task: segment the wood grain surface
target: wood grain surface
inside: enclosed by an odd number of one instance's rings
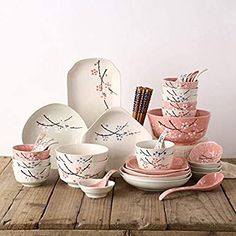
[[[122,178],[118,178],[117,183],[115,187],[112,208],[110,226],[111,229],[140,229],[138,230],[147,229],[151,229],[164,230],[166,227],[166,223],[163,202],[160,202],[158,198],[160,193],[148,193],[137,189],[125,183]]]
[[[0,225],[0,229],[34,229],[38,227],[38,223],[43,213],[46,208],[49,198],[53,190],[55,184],[58,178],[58,174],[56,170],[52,170],[48,179],[42,186],[38,187],[23,187],[22,189],[16,197],[13,203],[10,208],[6,214],[2,219]]]
[[[236,235],[236,179],[227,179],[223,181],[222,186],[213,191],[205,192],[183,192],[175,193],[169,196],[162,202],[158,201],[159,193],[150,193],[139,190],[127,184],[120,178],[115,179],[116,185],[114,189],[106,198],[98,199],[90,199],[84,195],[80,189],[70,187],[65,183],[58,179],[57,169],[52,171],[50,177],[45,184],[39,187],[31,188],[24,187],[15,181],[10,160],[10,159],[0,157],[0,230],[0,236],[16,235],[79,235],[112,235],[116,236],[125,235],[144,236],[148,235],[175,236],[181,235],[186,236],[210,235],[213,236],[231,236]]]
[[[81,204],[83,198],[83,194],[80,189],[76,188],[72,188],[65,183],[63,181],[59,180],[49,201],[48,206],[42,218],[39,223],[39,228],[44,229],[73,229],[76,223],[77,217]]]

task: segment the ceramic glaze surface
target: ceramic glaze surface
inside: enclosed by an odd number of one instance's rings
[[[50,104],[43,107],[38,110],[29,118],[24,127],[22,137],[24,143],[34,143],[40,132],[41,133],[45,133],[49,136],[55,139],[59,143],[52,146],[50,154],[51,154],[52,167],[56,168],[56,163],[55,158],[56,154],[54,150],[60,145],[69,144],[80,143],[81,141],[82,135],[86,132],[87,128],[83,120],[78,113],[71,108],[65,105],[61,104]]]
[[[83,138],[83,142],[100,144],[108,147],[109,151],[109,158],[107,170],[114,169],[119,169],[130,154],[135,154],[135,144],[140,141],[149,140],[152,138],[145,128],[141,125],[129,114],[123,109],[119,107],[108,109],[96,122],[95,122],[85,134]]]
[[[166,129],[169,131],[166,139],[176,143],[185,144],[190,144],[194,143],[203,138],[207,130],[210,117],[210,112],[202,110],[197,110],[196,117],[178,117],[180,118],[172,117],[163,117],[161,109],[155,109],[148,112],[148,116],[154,136],[158,138],[161,133]]]
[[[112,107],[120,106],[120,73],[111,61],[105,59],[97,58],[88,59],[82,60],[76,63],[68,73],[68,104],[80,114],[85,121],[89,127],[103,112]]]
[[[169,169],[171,165],[174,155],[174,150],[175,144],[169,141],[164,141],[164,144],[165,148],[154,148],[157,142],[156,140],[150,140],[146,141],[140,142],[136,144],[136,155],[139,167],[142,169],[154,169],[158,170],[163,169]]]
[[[75,150],[75,145],[65,145],[60,147],[56,149],[57,156],[56,157],[60,178],[71,186],[74,187],[79,187],[79,182],[81,179],[98,178],[104,174],[106,165],[108,160],[107,157],[107,151],[108,151],[106,147],[102,148],[103,147],[99,145],[87,144],[79,144],[77,149],[78,153],[68,153],[65,151],[71,150]],[[87,150],[88,154],[82,153],[82,154],[78,151],[81,149]],[[103,161],[99,161],[100,158]],[[104,151],[105,148],[105,153]]]
[[[162,108],[164,109],[168,109],[183,110],[183,111],[190,110],[196,110],[197,101],[191,102],[182,103],[180,102],[174,102],[162,101]]]
[[[223,153],[223,148],[218,144],[214,142],[210,141],[208,142],[204,142],[196,145],[191,151],[189,156],[189,160],[192,162],[197,163],[215,163],[219,162]]]

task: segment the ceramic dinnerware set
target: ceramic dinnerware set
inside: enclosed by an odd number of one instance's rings
[[[162,147],[156,148],[152,136],[142,125],[120,106],[120,74],[116,67],[109,60],[98,58],[91,58],[77,62],[68,73],[67,83],[68,87],[68,105],[58,104],[49,104],[35,111],[25,124],[22,136],[24,145],[13,147],[13,168],[16,180],[26,186],[38,186],[46,180],[49,174],[50,167],[57,168],[61,179],[72,187],[80,187],[92,197],[98,197],[105,196],[113,187],[115,183],[109,180],[104,188],[91,187],[89,182],[84,181],[89,178],[93,184],[94,178],[101,178],[107,170],[118,170],[126,182],[138,188],[153,191],[158,191],[185,184],[191,177],[191,171],[185,158],[175,157],[174,150],[175,144],[192,144],[200,140],[206,133],[210,116],[208,111],[196,109],[197,99],[198,80],[190,81],[183,81],[176,79],[164,79],[163,84],[163,107],[148,111],[148,115],[154,137],[158,138],[163,132],[168,132]],[[35,153],[33,144],[41,132],[57,141],[50,146],[50,150],[45,150]],[[190,159],[190,166],[194,166]],[[34,159],[28,159],[31,155]],[[93,188],[91,193],[89,187]],[[168,114],[164,111],[168,110]]]

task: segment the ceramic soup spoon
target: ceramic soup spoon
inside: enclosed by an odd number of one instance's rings
[[[53,144],[58,144],[58,142],[54,139],[48,136],[44,133],[40,133],[37,138],[34,145],[34,148],[31,150],[35,152],[42,151],[44,151],[50,148],[50,146],[55,145]]]
[[[224,175],[221,173],[218,172],[214,173],[210,173],[202,177],[195,185],[191,186],[182,187],[172,188],[165,191],[159,196],[159,200],[161,201],[162,200],[168,195],[171,193],[179,191],[191,190],[195,190],[204,191],[211,190],[215,188],[220,185],[224,178]]]
[[[101,179],[102,180],[94,184],[89,185],[89,187],[101,187],[101,188],[106,186],[109,179],[112,175],[113,174],[118,171],[116,170],[112,170],[108,171],[106,175]]]
[[[159,137],[155,146],[154,149],[158,149],[165,148],[164,146],[164,142],[166,135],[167,137],[168,131],[166,130],[164,130]]]

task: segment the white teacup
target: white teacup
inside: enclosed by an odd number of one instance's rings
[[[148,141],[143,141],[136,144],[136,156],[138,164],[141,169],[159,170],[168,169],[170,168],[174,157],[174,153],[175,145],[173,142],[169,141],[164,141],[164,144],[165,148],[155,149],[154,148],[157,142],[157,140],[146,140]]]

